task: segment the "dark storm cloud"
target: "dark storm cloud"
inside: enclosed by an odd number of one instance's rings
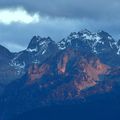
[[[29,11],[34,12],[32,11],[36,12],[37,11],[44,15],[46,15],[58,17],[69,17],[73,18],[73,17],[77,18],[81,18],[102,19],[106,18],[107,19],[111,18],[112,19],[120,18],[120,14],[119,16],[120,10],[120,0],[8,0],[1,0],[0,3],[0,7],[9,7],[22,6]]]

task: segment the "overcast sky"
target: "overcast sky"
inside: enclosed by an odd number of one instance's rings
[[[120,38],[120,0],[0,0],[0,43],[8,48],[12,51],[19,51],[25,49],[33,35],[39,35],[43,37],[45,36],[49,36],[54,40],[59,42],[62,38],[67,36],[71,32],[76,31],[76,32],[86,28],[90,30],[91,31],[95,32],[99,30],[103,30],[110,33],[116,39]]]

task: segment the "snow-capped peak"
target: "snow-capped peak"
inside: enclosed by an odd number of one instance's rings
[[[95,33],[91,33],[89,30],[85,29],[83,30],[82,30],[77,33],[78,32],[73,32],[65,39],[64,39],[58,43],[58,45],[59,49],[63,50],[68,46],[66,45],[70,45],[72,41],[76,40],[79,41],[93,41],[100,42],[98,41],[102,38],[96,33],[95,35]]]
[[[91,32],[87,29],[83,29],[78,32],[80,33],[87,34],[91,34]]]
[[[53,41],[52,40],[50,37],[46,37],[45,39],[45,37],[43,38],[39,36],[34,36],[31,41],[26,50],[26,51],[31,52],[41,52],[41,54],[44,54],[45,53],[49,43]]]
[[[110,50],[112,51],[113,50],[117,52],[117,54],[120,54],[120,46],[118,46],[116,41],[112,38],[113,37],[106,32],[102,31],[100,31],[96,33],[90,32],[89,30],[85,29],[83,30],[82,30],[78,32],[73,32],[66,38],[65,38],[58,43],[58,48],[61,50],[63,50],[70,46],[73,46],[74,43],[78,48],[81,44],[81,42],[88,45],[92,50],[93,52],[97,54]]]
[[[110,40],[111,39],[112,40],[113,39],[111,35],[108,33],[104,31],[99,31],[96,33],[100,35],[100,36],[104,38],[108,38]]]
[[[31,52],[37,52],[38,51],[37,48],[32,49],[28,48],[27,47],[26,51]]]
[[[74,32],[72,32],[68,37],[68,39],[75,39],[79,38],[79,37],[78,33]]]
[[[89,38],[93,36],[91,36],[92,34],[89,30],[85,29],[83,30],[82,30],[78,32],[73,32],[66,38],[69,39],[78,39],[82,37]]]

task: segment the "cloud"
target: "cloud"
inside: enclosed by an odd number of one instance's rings
[[[2,23],[8,25],[12,23],[21,23],[25,24],[36,23],[40,21],[40,17],[39,14],[35,13],[33,15],[29,14],[26,10],[22,8],[18,8],[12,9],[8,8],[10,9],[0,9],[0,23]]]
[[[119,18],[120,20],[120,14],[119,16],[120,10],[120,0],[51,0],[53,1],[47,0],[30,0],[32,1],[26,0],[23,1],[19,0],[1,0],[0,2],[0,6],[3,7],[11,7],[22,6],[26,9],[31,12],[40,12],[40,14],[45,15],[56,17],[60,17],[77,18],[82,18],[99,19],[107,19],[112,18],[110,19],[115,19]]]

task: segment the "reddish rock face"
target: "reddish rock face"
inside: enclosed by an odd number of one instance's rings
[[[120,67],[114,68],[105,64],[100,61],[100,59],[93,55],[89,54],[84,55],[79,51],[70,49],[66,49],[55,56],[45,61],[41,64],[33,64],[29,69],[27,74],[20,79],[15,83],[11,84],[8,89],[9,91],[6,92],[6,98],[4,99],[8,100],[8,104],[11,105],[11,101],[15,100],[15,103],[19,104],[18,105],[14,105],[15,111],[24,110],[21,112],[24,112],[28,110],[27,108],[32,109],[49,105],[54,104],[61,104],[65,102],[65,103],[69,101],[74,103],[77,101],[81,103],[83,101],[81,100],[86,100],[93,95],[111,92],[117,84],[120,84]],[[4,107],[6,110],[9,108],[7,107],[5,102]],[[23,102],[21,106],[21,101]],[[8,96],[11,95],[13,96]]]
[[[104,76],[106,76],[111,74],[111,70],[113,75],[114,74],[119,71],[116,69],[114,69],[109,66],[104,64],[95,56],[89,56],[91,55],[86,56],[82,55],[79,51],[75,51],[70,49],[67,49],[67,50],[59,54],[59,56],[57,56],[46,61],[40,66],[36,64],[29,68],[28,72],[29,76],[30,79],[28,83],[36,83],[36,82],[41,80],[41,78],[43,82],[42,84],[38,83],[40,84],[40,88],[48,88],[53,85],[53,87],[59,80],[57,79],[60,79],[62,77],[61,81],[63,82],[61,85],[57,86],[54,87],[56,87],[55,91],[53,90],[52,96],[65,98],[64,97],[64,92],[66,91],[68,95],[68,97],[71,97],[72,96],[72,92],[66,90],[70,89],[74,89],[77,93],[76,92],[76,96],[82,97],[83,96],[81,93],[89,88],[95,88],[88,94],[93,94],[98,92],[99,91],[110,91],[112,88],[112,82],[109,81],[108,85],[106,85],[102,88],[98,85],[101,83],[103,75]],[[43,80],[43,78],[46,74],[50,80],[49,80],[46,82],[43,81],[48,78],[45,77]],[[103,81],[107,81],[105,78]],[[85,96],[87,95],[86,93]],[[66,82],[67,80],[67,84]]]
[[[69,58],[67,55],[64,55],[60,60],[57,67],[58,69],[58,73],[60,74],[64,74],[66,72],[66,68]]]
[[[25,85],[20,85],[28,87],[28,90],[31,89],[35,89],[35,90],[27,91],[26,93],[30,93],[30,96],[36,94],[41,95],[36,98],[41,100],[37,100],[41,103],[45,103],[46,105],[50,101],[54,102],[55,101],[73,100],[80,99],[80,100],[85,98],[88,96],[100,93],[103,93],[110,92],[120,79],[116,79],[117,77],[115,76],[120,76],[120,67],[114,68],[105,64],[100,61],[100,59],[93,54],[84,54],[77,50],[72,49],[68,48],[68,49],[62,51],[58,53],[54,56],[44,61],[43,63],[39,64],[34,64],[28,69],[28,73],[26,78],[25,79]],[[23,87],[23,95],[25,94],[24,89]],[[37,91],[39,93],[34,93],[33,91]],[[25,97],[27,100],[26,96]]]
[[[88,63],[84,58],[81,62],[80,60],[79,67],[79,68],[83,67],[82,68],[84,75],[82,78],[82,79],[78,77],[80,75],[76,75],[75,79],[74,84],[78,90],[79,91],[80,91],[86,88],[94,86],[98,83],[96,82],[99,82],[100,79],[99,78],[100,75],[104,75],[107,74],[108,70],[109,68],[111,68],[106,65],[101,63],[99,59],[95,60],[96,61],[92,60],[91,59]]]
[[[49,68],[49,65],[45,64],[44,64],[41,66],[40,67],[36,64],[34,64],[34,65],[30,67],[28,71],[29,77],[30,78],[29,82],[32,82],[36,80],[41,78],[44,74],[46,74]]]

